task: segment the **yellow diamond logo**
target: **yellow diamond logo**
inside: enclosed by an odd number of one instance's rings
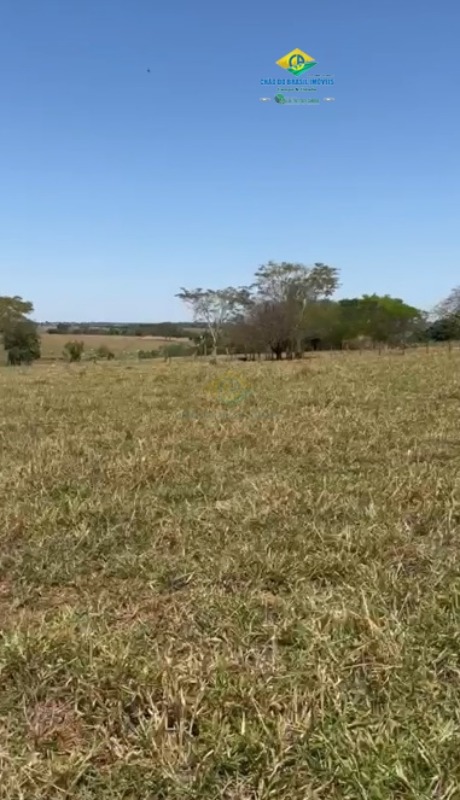
[[[278,60],[276,63],[282,68],[287,70],[295,75],[299,75],[310,68],[316,65],[317,62],[309,55],[303,51],[297,48]]]
[[[232,405],[241,401],[251,393],[249,386],[243,376],[237,374],[227,369],[222,375],[215,378],[207,383],[206,388],[210,397],[226,405]]]

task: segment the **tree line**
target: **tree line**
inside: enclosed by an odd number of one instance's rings
[[[443,340],[460,337],[460,289],[453,290],[448,299],[430,314],[389,295],[365,294],[360,297],[335,300],[334,296],[340,286],[338,270],[322,263],[316,263],[311,267],[296,263],[277,263],[272,261],[256,270],[253,284],[245,287],[217,289],[182,289],[177,295],[190,309],[195,320],[206,327],[206,347],[216,355],[219,351],[242,352],[249,356],[269,352],[275,359],[298,357],[306,350],[351,348],[361,346],[364,340],[372,346],[404,346],[430,340]]]
[[[79,323],[59,322],[55,324],[45,323],[41,326],[48,334],[91,335],[99,335],[104,334],[112,336],[135,336],[139,337],[152,336],[166,339],[187,338],[190,330],[197,326],[195,323],[175,323],[171,322],[151,323],[105,323],[101,322],[85,323]]]
[[[270,261],[258,268],[250,285],[217,289],[181,289],[177,295],[191,311],[193,318],[188,335],[198,354],[230,353],[252,358],[265,353],[276,359],[300,357],[307,350],[352,348],[367,343],[371,346],[403,347],[426,341],[447,341],[460,338],[460,287],[454,288],[448,297],[430,312],[413,307],[399,298],[374,294],[336,300],[334,296],[340,287],[339,270],[318,261],[312,266],[296,263]],[[2,296],[0,300],[0,332],[9,365],[29,364],[41,357],[39,327],[30,317],[34,309],[32,303],[17,296]],[[155,329],[155,335],[184,335],[183,324],[173,323],[146,324],[115,327],[118,333],[124,328],[132,334],[147,335],[146,330]],[[60,323],[55,329],[56,333],[71,332],[71,323]]]

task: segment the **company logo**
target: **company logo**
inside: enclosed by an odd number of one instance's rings
[[[282,68],[287,70],[297,76],[316,65],[317,62],[310,56],[300,49],[297,48],[292,51],[278,60],[276,63]]]
[[[251,393],[250,389],[244,378],[240,375],[227,369],[227,371],[221,375],[216,377],[207,383],[206,388],[208,395],[219,402],[227,406],[235,405],[240,402]]]

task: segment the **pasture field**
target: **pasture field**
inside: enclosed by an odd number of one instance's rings
[[[0,369],[0,688],[0,798],[7,800],[359,800],[458,800],[460,786],[460,353],[422,351],[404,355],[342,354],[307,359],[302,363],[218,364],[170,362],[51,365]]]
[[[84,342],[86,351],[94,350],[102,346],[106,346],[118,357],[125,355],[134,354],[139,350],[149,350],[158,349],[174,343],[181,343],[190,344],[189,339],[166,339],[159,337],[148,337],[126,336],[103,334],[53,334],[46,333],[41,334],[42,354],[43,359],[61,359],[64,347],[67,342],[75,340]]]

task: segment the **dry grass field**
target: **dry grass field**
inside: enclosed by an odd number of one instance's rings
[[[127,354],[133,354],[142,349],[147,350],[159,349],[170,344],[180,342],[190,344],[188,339],[164,339],[156,337],[119,336],[104,334],[99,335],[59,334],[53,334],[45,333],[41,335],[42,355],[43,359],[60,359],[66,342],[75,340],[84,342],[86,351],[94,350],[102,346],[106,346],[118,357]]]
[[[55,365],[0,369],[1,523],[0,598],[0,798],[7,800],[359,800],[458,800],[460,789],[460,354],[420,351],[403,356],[358,354],[317,357],[298,363],[224,364],[182,363]]]

